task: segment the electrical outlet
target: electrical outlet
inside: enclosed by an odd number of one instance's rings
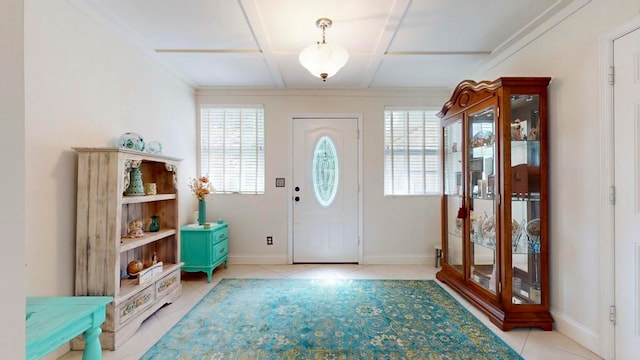
[[[267,241],[267,245],[273,245],[273,238],[272,236],[268,236],[266,237]]]

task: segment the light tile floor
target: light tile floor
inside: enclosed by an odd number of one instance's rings
[[[135,335],[116,351],[103,351],[103,360],[136,360],[142,355],[167,331],[178,321],[212,288],[223,278],[337,278],[360,279],[435,279],[436,270],[433,266],[423,265],[333,265],[299,264],[297,265],[231,265],[226,269],[220,267],[215,270],[212,283],[207,283],[205,273],[183,273],[183,293],[177,301],[170,305],[163,307],[145,321]],[[584,348],[558,331],[547,332],[536,328],[521,328],[503,332],[490,322],[488,318],[447,286],[438,282],[471,312],[527,360],[551,360],[555,359],[570,360],[587,359],[591,360],[600,359],[597,355]],[[82,360],[82,351],[69,351],[58,359],[65,360]]]

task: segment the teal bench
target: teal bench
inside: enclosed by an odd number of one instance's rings
[[[27,297],[26,310],[26,356],[28,360],[41,358],[82,333],[86,343],[83,355],[83,360],[100,360],[102,354],[99,336],[102,331],[100,327],[105,320],[106,312],[106,305],[113,301],[113,297],[90,297],[81,296],[77,297]]]

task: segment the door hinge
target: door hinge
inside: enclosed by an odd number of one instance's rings
[[[360,243],[360,236],[358,236],[357,239],[357,244],[359,247]]]
[[[614,306],[610,306],[609,316],[610,322],[614,324],[615,326],[616,320],[616,307]]]
[[[614,85],[615,81],[615,73],[614,66],[610,66],[609,68],[608,77],[608,81],[609,85]]]
[[[610,205],[615,205],[615,186],[610,186],[609,193],[609,199]]]
[[[498,282],[498,293],[502,293],[502,283],[500,282]]]
[[[356,129],[356,139],[359,140],[360,136],[360,129]]]

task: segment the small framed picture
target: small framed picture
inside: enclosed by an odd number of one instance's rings
[[[275,186],[278,187],[285,187],[285,178],[276,178]]]

